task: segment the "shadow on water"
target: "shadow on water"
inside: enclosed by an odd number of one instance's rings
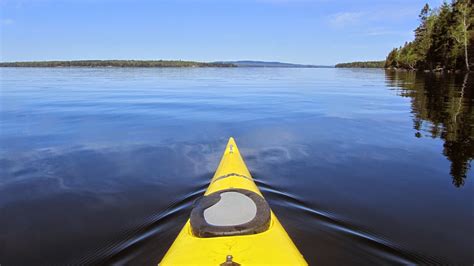
[[[390,239],[378,234],[367,228],[328,210],[323,210],[323,206],[313,206],[294,195],[283,191],[282,188],[275,187],[254,177],[258,186],[259,186],[263,193],[277,213],[277,216],[283,214],[286,216],[297,217],[311,223],[314,230],[322,230],[329,234],[331,234],[341,242],[349,243],[358,249],[366,252],[365,262],[370,261],[379,264],[393,263],[400,264],[413,264],[417,263],[432,264],[439,264],[444,262],[439,258],[430,257],[412,252],[393,242]],[[315,240],[313,245],[304,253],[306,245],[299,245],[302,249],[307,260],[312,263],[329,264],[334,264],[334,258],[325,261],[325,256],[319,254],[315,256]],[[357,262],[353,256],[351,263]],[[358,252],[354,252],[352,255],[356,256]],[[290,226],[290,233],[294,226]],[[295,239],[298,245],[299,239]]]
[[[474,154],[474,78],[468,74],[462,75],[426,74],[425,73],[405,72],[386,71],[386,79],[389,86],[396,88],[400,96],[410,98],[412,107],[413,119],[413,126],[417,138],[429,137],[442,139],[444,143],[443,153],[451,163],[450,173],[452,177],[452,182],[454,186],[459,187],[463,186]]]
[[[80,261],[79,264],[97,263],[118,264],[116,265],[131,264],[152,265],[157,263],[172,243],[176,235],[176,232],[180,230],[182,225],[187,220],[194,201],[202,195],[207,187],[207,183],[200,189],[182,197],[179,201],[175,202],[164,210],[143,220],[142,224],[127,233],[126,240],[122,241],[110,246],[106,249],[102,250],[98,253],[93,254],[90,261],[86,258]]]

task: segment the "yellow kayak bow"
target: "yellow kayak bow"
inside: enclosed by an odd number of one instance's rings
[[[159,265],[282,265],[307,265],[307,263],[285,230],[269,207],[263,196],[253,180],[241,156],[234,139],[230,138],[220,163],[210,184],[204,195],[195,205],[188,220]]]

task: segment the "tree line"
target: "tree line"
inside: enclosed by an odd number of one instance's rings
[[[385,61],[356,61],[358,62],[340,63],[335,65],[336,68],[384,68],[385,64]]]
[[[171,60],[79,60],[75,61],[41,61],[19,62],[6,62],[0,63],[0,67],[235,67],[237,66],[229,63],[208,63],[191,61]]]
[[[450,3],[445,2],[438,8],[432,9],[427,3],[419,13],[420,24],[415,30],[415,37],[413,41],[407,42],[402,46],[398,48],[394,48],[388,55],[385,62],[385,68],[417,70],[429,70],[442,71],[465,70],[469,71],[473,69],[474,53],[474,10],[472,0],[454,0]]]

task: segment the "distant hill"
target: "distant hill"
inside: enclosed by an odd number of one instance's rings
[[[324,68],[333,67],[331,66],[309,65],[300,64],[296,64],[279,62],[256,61],[247,60],[244,60],[240,61],[228,61],[214,62],[216,63],[220,63],[236,65],[238,67],[270,67],[289,68]]]
[[[0,67],[147,67],[151,68],[156,67],[156,68],[165,67],[235,67],[237,66],[229,63],[210,63],[190,61],[170,60],[78,60],[74,61],[41,61],[19,62],[0,62]]]
[[[340,63],[335,66],[337,68],[384,68],[385,64],[385,61],[357,61],[359,62]]]

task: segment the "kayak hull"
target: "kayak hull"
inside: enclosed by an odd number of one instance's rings
[[[209,237],[198,237],[194,235],[189,218],[184,226],[162,260],[160,265],[219,265],[225,262],[228,256],[232,256],[232,261],[242,265],[258,265],[269,264],[292,265],[307,265],[307,263],[273,212],[270,210],[270,223],[267,229],[263,232],[253,234],[229,236]],[[208,195],[220,191],[230,189],[243,189],[252,191],[263,197],[260,191],[254,182],[242,158],[233,138],[230,138],[221,161],[211,182],[204,195]]]

